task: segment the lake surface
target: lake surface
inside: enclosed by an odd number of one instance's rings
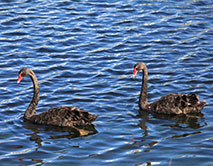
[[[40,166],[73,165],[100,166],[131,166],[213,166],[213,161],[213,24],[213,5],[212,0],[158,0],[154,1],[146,0],[141,1],[137,0],[72,0],[0,0],[0,7],[0,131],[0,165]],[[23,120],[24,113],[33,95],[32,81],[29,77],[23,79],[21,83],[17,85],[18,71],[24,67],[32,68],[38,77],[41,94],[40,101],[37,109],[38,113],[52,107],[65,105],[78,107],[99,115],[92,128],[87,134],[83,135],[65,129],[34,125]],[[199,116],[173,117],[158,115],[152,115],[145,112],[139,112],[138,103],[142,74],[138,74],[137,79],[132,79],[133,67],[136,62],[143,62],[147,64],[149,74],[148,93],[150,102],[169,93],[196,93],[201,100],[207,100],[206,105]]]

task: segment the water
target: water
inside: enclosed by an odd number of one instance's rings
[[[213,18],[213,5],[211,0],[158,1],[131,1],[112,0],[104,1],[76,0],[72,1],[64,0],[38,0],[34,1],[26,0],[1,0],[0,5],[0,101],[0,165],[88,165],[111,165],[170,166],[188,165],[199,166],[206,166],[213,165],[212,155],[213,151],[213,92],[213,53]],[[85,136],[80,136],[70,131],[54,128],[49,129],[43,126],[34,125],[24,121],[22,117],[32,97],[32,84],[30,78],[25,78],[20,84],[16,83],[19,70],[24,67],[30,67],[35,71],[40,84],[41,96],[37,112],[41,112],[52,107],[65,105],[78,107],[99,115],[95,123],[95,131]],[[139,114],[138,103],[138,97],[141,84],[141,75],[137,75],[137,81],[131,78],[134,64],[141,61],[147,64],[149,73],[149,81],[148,85],[149,101],[153,101],[159,97],[171,93],[187,93],[194,92],[203,100],[207,101],[202,116],[182,117],[157,116],[144,113]]]

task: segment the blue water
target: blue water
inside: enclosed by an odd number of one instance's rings
[[[181,1],[173,0],[141,1],[133,0],[72,0],[0,0],[0,7],[0,132],[0,165],[34,165],[38,166],[75,165],[97,166],[102,165],[116,166],[120,165],[125,166],[133,165],[138,166],[208,166],[213,165],[213,30],[213,5],[212,0],[185,0]],[[93,132],[82,136],[66,130],[34,125],[23,120],[23,115],[33,95],[32,81],[25,77],[21,83],[17,85],[18,71],[24,67],[31,67],[37,75],[40,84],[41,96],[37,112],[41,112],[52,107],[65,105],[78,107],[98,115]],[[202,111],[204,115],[198,116],[177,117],[159,116],[139,112],[138,99],[141,83],[141,74],[138,75],[136,80],[132,80],[133,65],[138,62],[143,62],[147,64],[149,75],[148,91],[149,101],[153,101],[161,96],[171,93],[196,93],[202,101],[206,99],[207,103]]]

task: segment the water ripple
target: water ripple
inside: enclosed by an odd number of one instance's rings
[[[0,1],[0,51],[0,91],[1,95],[0,102],[0,126],[1,130],[0,139],[1,148],[0,153],[0,161],[2,165],[13,165],[18,163],[22,165],[70,165],[70,163],[77,165],[127,165],[131,164],[136,165],[179,165],[183,162],[192,165],[212,165],[212,147],[211,149],[212,133],[212,83],[213,62],[212,49],[212,4],[210,0],[201,1],[197,0],[171,1],[121,1],[117,0],[109,1],[86,0],[78,1],[55,0],[47,1],[12,0],[12,1]],[[41,93],[41,98],[36,112],[41,112],[52,107],[61,105],[76,106],[98,115],[94,129],[90,131],[89,135],[80,137],[76,132],[58,129],[50,129],[25,122],[22,117],[32,97],[32,84],[30,78],[25,78],[20,84],[16,84],[18,72],[23,67],[31,67],[35,72],[39,81]],[[178,117],[156,116],[145,113],[138,114],[138,99],[142,75],[138,75],[135,81],[131,77],[134,64],[140,61],[144,62],[148,65],[149,77],[148,89],[150,102],[165,94],[172,93],[197,93],[202,100],[207,100],[207,104],[203,111],[203,115],[199,117]]]

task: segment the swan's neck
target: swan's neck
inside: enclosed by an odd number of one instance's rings
[[[145,67],[143,71],[143,77],[141,91],[140,93],[139,104],[140,109],[145,110],[147,109],[148,103],[148,99],[146,98],[148,98],[147,94],[148,80],[148,71],[146,67]]]
[[[29,119],[32,116],[36,114],[36,109],[39,99],[40,93],[38,81],[34,72],[32,70],[31,73],[28,75],[30,76],[33,83],[34,90],[34,94],[31,102],[24,114],[25,119]]]

